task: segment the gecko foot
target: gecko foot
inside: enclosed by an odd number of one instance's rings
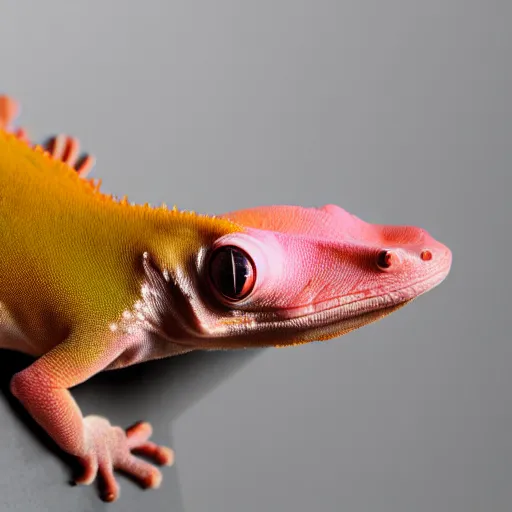
[[[99,474],[102,487],[102,498],[109,502],[115,501],[119,495],[119,487],[114,475],[114,470],[128,474],[136,480],[145,488],[158,488],[162,479],[161,472],[154,465],[135,456],[141,455],[153,460],[158,465],[172,465],[174,458],[173,452],[168,448],[157,445],[149,440],[153,430],[149,423],[141,422],[136,424],[125,431],[120,427],[112,426],[106,419],[96,416],[89,416],[84,419],[88,455],[79,459],[84,469],[82,476],[74,481],[79,484],[91,484]]]
[[[52,138],[42,146],[54,159],[63,161],[75,170],[79,176],[84,178],[89,174],[95,163],[95,159],[90,155],[80,155],[80,145],[78,139],[65,135],[59,135]],[[24,128],[13,128],[13,124],[20,112],[20,106],[14,99],[6,95],[0,95],[0,129],[12,133],[18,138],[28,144],[31,145],[27,132]]]
[[[80,144],[77,138],[61,134],[50,139],[43,147],[54,159],[62,161],[71,167],[75,169],[79,176],[84,178],[87,176],[94,165],[95,159],[90,155],[80,156]]]

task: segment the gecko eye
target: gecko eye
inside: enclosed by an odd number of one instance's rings
[[[237,247],[233,246],[225,246],[219,248],[214,251],[210,259],[209,266],[209,274],[211,282],[216,289],[222,296],[230,301],[240,301],[249,295],[254,287],[256,271],[252,260],[249,255]]]

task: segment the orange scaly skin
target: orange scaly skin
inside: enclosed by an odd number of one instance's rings
[[[162,475],[154,465],[135,457],[143,453],[158,464],[172,464],[173,451],[150,442],[151,426],[143,422],[125,431],[100,417],[83,417],[68,389],[101,371],[194,350],[290,345],[335,337],[387,315],[443,281],[451,266],[451,252],[422,229],[368,224],[332,204],[319,209],[288,206],[255,208],[214,217],[133,204],[102,194],[97,183],[83,179],[92,167],[92,157],[80,159],[78,141],[61,135],[44,149],[30,145],[25,130],[11,128],[18,107],[9,97],[0,98],[0,345],[36,356],[35,362],[12,378],[11,391],[62,449],[78,457],[85,469],[79,482],[91,483],[99,473],[104,485],[103,499],[113,502],[120,494],[113,470],[129,472],[147,487],[158,487]]]

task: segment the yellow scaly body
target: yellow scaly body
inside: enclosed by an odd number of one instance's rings
[[[52,158],[40,148],[33,149],[12,135],[0,130],[0,300],[17,324],[31,341],[30,354],[39,355],[61,341],[55,334],[82,326],[105,327],[117,322],[123,311],[131,307],[140,296],[142,277],[141,256],[146,250],[156,256],[163,267],[173,268],[202,246],[207,245],[222,234],[237,231],[237,226],[231,222],[177,211],[129,204],[126,200],[119,201],[102,193],[94,182],[80,178],[70,166]],[[50,311],[51,322],[44,325]]]
[[[101,193],[97,184],[83,179],[89,165],[77,164],[78,144],[75,139],[59,136],[50,152],[31,146],[22,129],[16,131],[10,126],[17,109],[14,100],[0,96],[0,348],[9,348],[38,356],[34,363],[11,378],[11,391],[40,425],[64,451],[76,456],[85,469],[77,483],[90,483],[99,475],[103,484],[103,499],[113,502],[120,494],[113,470],[128,472],[146,487],[157,487],[162,479],[159,469],[134,454],[145,455],[157,464],[172,464],[173,452],[150,441],[151,426],[143,421],[125,431],[96,416],[84,417],[68,390],[103,370],[200,349],[239,348],[251,346],[284,346],[333,338],[388,315],[440,283],[449,274],[451,251],[423,230],[412,226],[388,226],[367,223],[332,204],[317,209],[294,206],[270,206],[237,211],[215,218],[159,208],[132,205]]]

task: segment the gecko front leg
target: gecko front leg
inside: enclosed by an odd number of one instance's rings
[[[146,422],[139,423],[126,430],[113,426],[104,418],[93,416],[84,417],[68,389],[82,382],[107,367],[114,361],[141,341],[133,336],[115,336],[111,334],[78,332],[74,334],[37,360],[29,367],[13,376],[11,383],[11,391],[21,402],[32,416],[63,450],[77,457],[85,469],[77,483],[91,484],[98,474],[103,484],[102,498],[107,501],[115,501],[119,495],[119,488],[114,475],[115,469],[130,474],[146,488],[157,488],[161,481],[161,473],[155,466],[138,458],[135,454],[141,454],[161,465],[170,465],[173,461],[173,452],[168,448],[159,446],[149,441],[152,431],[151,426]]]

